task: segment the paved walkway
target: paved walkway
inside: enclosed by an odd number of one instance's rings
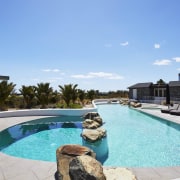
[[[173,115],[166,113],[161,113],[160,109],[163,108],[167,108],[166,106],[158,105],[154,106],[152,105],[144,104],[143,103],[142,108],[136,108],[141,111],[155,116],[158,117],[174,122],[178,124],[180,124],[180,116]]]
[[[0,152],[0,180],[24,180],[22,179],[29,180],[54,180],[54,175],[56,171],[56,163],[52,162],[48,162],[32,160],[18,158],[4,154]],[[171,180],[173,179],[180,180],[180,166],[175,166],[177,167],[173,167],[145,168],[127,168],[130,170],[135,174],[138,180]],[[26,117],[14,117],[0,118],[0,131],[13,125],[30,120],[36,119],[38,118],[42,118],[45,116],[37,116],[39,117],[34,116],[28,117],[30,116]],[[180,124],[180,116],[174,116],[167,114],[161,113],[159,109],[150,108],[146,107],[145,109],[137,109],[139,110],[156,116],[161,117]]]

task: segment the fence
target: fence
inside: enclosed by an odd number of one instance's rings
[[[148,96],[143,96],[141,100],[138,100],[142,103],[147,103],[158,104],[162,104],[166,102],[166,97],[162,97]]]

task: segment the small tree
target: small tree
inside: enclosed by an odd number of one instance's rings
[[[91,89],[92,90],[87,91],[87,96],[91,101],[95,98],[96,94],[96,91]]]
[[[163,80],[161,79],[157,81],[157,84],[162,85],[167,83]]]
[[[53,104],[55,104],[59,102],[60,100],[60,95],[56,89],[55,91],[53,91],[49,102]]]

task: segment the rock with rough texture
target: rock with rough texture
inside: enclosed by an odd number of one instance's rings
[[[117,167],[119,168],[115,168],[105,169],[104,167],[103,171],[105,175],[107,180],[136,180],[136,178],[134,174],[129,170],[125,168],[121,168]]]
[[[93,120],[97,122],[101,125],[103,124],[103,121],[101,117],[99,116],[96,117],[95,116]]]
[[[71,179],[72,180],[106,180],[106,178],[103,172],[103,169],[101,164],[95,159],[89,156],[85,155],[81,156],[78,156],[71,161],[69,167],[69,172]]]
[[[85,119],[87,120],[83,121],[82,126],[84,128],[91,129],[95,129],[101,126],[101,124],[99,124],[99,123],[95,121],[90,119]]]
[[[81,135],[85,141],[86,140],[92,142],[94,142],[101,139],[106,136],[106,130],[102,128],[97,128],[99,129],[83,129],[83,131]]]
[[[98,116],[100,115],[96,112],[88,112],[88,113],[84,115],[84,119],[89,119],[93,120],[93,119]]]
[[[141,103],[137,102],[130,102],[130,106],[135,107],[133,108],[141,107],[143,105]]]
[[[70,180],[69,173],[69,164],[71,161],[71,160],[77,156],[87,155],[93,157],[91,158],[95,158],[95,153],[90,149],[84,146],[76,145],[66,145],[59,147],[56,151],[57,166],[56,179],[57,180]]]

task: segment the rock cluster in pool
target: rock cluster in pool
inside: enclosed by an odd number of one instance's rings
[[[128,170],[124,168],[119,169],[117,168],[113,168],[107,169],[103,168],[102,164],[98,161],[97,156],[97,154],[90,148],[86,146],[84,146],[69,144],[70,145],[66,145],[59,147],[56,151],[57,167],[57,171],[55,175],[56,180],[77,180],[75,179],[82,180],[89,179],[104,180],[119,179],[119,177],[122,179],[127,179],[136,180],[135,176]],[[84,141],[90,144],[96,144],[96,142],[100,142],[99,149],[100,147],[100,151],[103,156],[108,154],[108,149],[106,144],[106,140],[105,143],[101,142],[101,140],[105,137],[106,137],[106,130],[100,126],[104,125],[102,119],[97,112],[90,112],[84,116],[84,120],[82,124],[83,130],[81,134],[82,137]],[[101,147],[104,143],[106,148],[102,148],[106,150],[103,152]],[[113,178],[112,176],[113,173]]]
[[[90,112],[88,113],[84,116],[84,120],[82,124],[83,130],[81,135],[85,141],[94,142],[98,141],[99,140],[100,140],[106,136],[106,130],[100,126],[104,125],[103,124],[103,121],[99,114],[96,112]]]

